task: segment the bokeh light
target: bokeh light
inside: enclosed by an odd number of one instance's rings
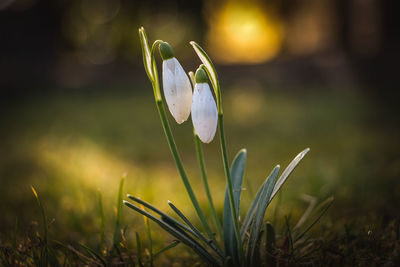
[[[206,10],[207,16],[206,16],[209,26],[209,30],[206,37],[207,47],[215,60],[221,63],[259,63],[264,62],[273,58],[278,54],[281,49],[283,29],[283,24],[273,11],[266,8],[259,2],[255,1],[244,2],[242,1],[229,1],[217,8],[213,7]]]

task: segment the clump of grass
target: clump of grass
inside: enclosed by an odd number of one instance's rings
[[[259,266],[322,266],[328,264],[334,266],[398,266],[400,262],[400,219],[392,220],[385,223],[375,224],[371,218],[358,219],[342,224],[336,228],[330,228],[313,234],[308,230],[317,222],[332,203],[331,197],[317,205],[316,198],[306,197],[309,206],[298,220],[294,221],[291,215],[285,216],[285,225],[278,227],[274,227],[274,223],[266,222],[262,225],[257,245],[260,252],[255,260]],[[150,247],[143,248],[143,243],[138,233],[136,233],[136,242],[132,245],[126,238],[124,228],[120,225],[121,240],[117,245],[104,243],[104,245],[99,237],[99,244],[96,249],[91,248],[83,243],[75,242],[70,243],[56,239],[57,235],[52,230],[53,220],[49,221],[44,204],[36,190],[32,190],[40,209],[40,222],[33,221],[28,226],[24,227],[16,222],[15,231],[10,239],[0,241],[0,266],[122,266],[160,266],[158,260],[162,254],[176,246],[180,243],[177,239],[159,250],[152,253],[152,262],[150,262],[148,253],[142,252]],[[189,259],[183,254],[174,254],[174,262],[178,264],[187,265],[198,263],[198,258],[192,254]],[[172,224],[174,222],[166,218],[162,219]],[[149,204],[141,204],[148,209]],[[167,261],[162,261],[164,266]]]
[[[22,238],[17,238],[18,234],[18,227],[16,222],[16,229],[11,244],[0,242],[0,266],[75,266],[79,265],[100,266],[117,266],[121,265],[136,266],[153,266],[153,260],[158,257],[171,248],[175,247],[180,242],[174,241],[153,254],[151,244],[149,249],[150,253],[150,257],[144,259],[141,255],[140,237],[137,233],[137,254],[132,246],[132,249],[126,240],[125,231],[121,224],[122,212],[122,199],[124,187],[125,174],[120,181],[117,202],[117,210],[115,219],[112,244],[107,246],[104,239],[104,216],[101,192],[98,193],[99,217],[100,230],[99,233],[99,242],[97,248],[92,248],[80,242],[67,243],[58,240],[56,235],[52,234],[50,230],[50,226],[53,221],[49,222],[45,208],[35,188],[31,188],[40,210],[42,219],[41,221],[42,229],[41,234],[37,229],[40,224],[36,222],[32,222],[25,234]],[[149,238],[151,238],[151,232],[147,222],[147,233]]]

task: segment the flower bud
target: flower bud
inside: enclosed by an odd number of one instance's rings
[[[192,120],[194,127],[196,133],[202,142],[206,143],[210,143],[213,139],[215,135],[217,126],[218,118],[218,114],[216,104],[207,81],[207,77],[205,71],[200,68],[196,72],[196,83],[193,95],[191,111],[192,115]]]
[[[188,119],[191,110],[192,92],[192,88],[189,79],[187,75],[178,61],[174,56],[171,46],[165,42],[160,44],[159,48],[161,56],[163,60],[163,67],[162,71],[163,85],[164,94],[169,110],[173,116],[179,125]]]

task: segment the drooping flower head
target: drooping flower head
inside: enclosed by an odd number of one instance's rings
[[[207,76],[205,72],[201,67],[196,72],[195,76],[196,84],[194,90],[191,109],[192,115],[192,120],[195,131],[198,136],[202,142],[206,143],[210,143],[213,139],[215,135],[217,126],[218,118],[218,113],[216,103],[209,87],[208,82]]]
[[[162,42],[159,47],[160,54],[163,60],[162,70],[162,74],[164,95],[169,109],[172,115],[175,119],[178,124],[180,124],[187,120],[190,114],[191,109],[192,95],[192,88],[188,77],[181,65],[175,57],[171,46],[167,42]]]

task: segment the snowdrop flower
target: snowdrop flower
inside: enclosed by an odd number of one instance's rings
[[[189,79],[187,75],[178,61],[174,56],[173,50],[169,44],[165,42],[160,44],[159,49],[161,56],[163,60],[162,70],[163,86],[164,94],[169,110],[173,116],[179,125],[188,119],[190,113],[192,97],[192,88]]]
[[[191,109],[192,115],[192,120],[194,127],[196,133],[202,142],[206,143],[210,143],[213,139],[215,135],[217,126],[218,118],[218,114],[216,104],[207,81],[208,81],[205,71],[200,67],[196,72],[195,76],[196,84],[194,90]]]

